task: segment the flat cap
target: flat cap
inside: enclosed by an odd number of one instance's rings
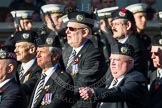
[[[22,30],[24,31],[19,31],[14,34],[14,39],[16,43],[21,42],[29,42],[35,44],[35,41],[38,36],[36,32],[31,30]]]
[[[119,19],[126,19],[130,21],[131,23],[135,24],[135,21],[133,13],[128,10],[124,8],[123,8],[113,11],[111,15],[112,19],[112,20]]]
[[[116,44],[112,45],[111,52],[112,54],[116,54],[129,56],[133,58],[134,58],[135,51],[133,47],[134,46],[129,45],[131,44],[124,43],[126,44],[118,43],[114,43]]]

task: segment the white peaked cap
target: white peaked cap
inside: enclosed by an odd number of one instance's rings
[[[41,8],[44,13],[50,12],[55,13],[60,13],[64,11],[64,5],[58,4],[46,4],[48,5],[43,5]]]
[[[158,12],[159,16],[159,18],[162,18],[162,11]]]
[[[97,11],[99,17],[104,17],[105,16],[110,17],[111,16],[111,12],[115,11],[116,10],[120,8],[118,6],[114,6],[116,7],[105,8],[98,10]]]
[[[147,7],[147,4],[143,3],[139,3],[131,5],[130,5],[125,8],[130,11],[134,14],[138,12],[145,12]]]
[[[11,13],[14,18],[17,17],[25,19],[26,18],[31,18],[34,11],[32,10],[18,10],[14,11],[11,11]]]

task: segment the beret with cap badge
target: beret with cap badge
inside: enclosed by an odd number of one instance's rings
[[[129,56],[133,58],[134,58],[135,51],[133,47],[134,46],[129,45],[131,44],[123,43],[125,44],[120,43],[116,43],[112,45],[111,52],[113,54],[117,54]]]
[[[21,42],[29,42],[35,44],[35,41],[38,36],[36,32],[31,30],[22,30],[24,31],[19,31],[14,34],[14,38],[16,43]]]
[[[90,14],[86,12],[82,11],[73,11],[75,12],[70,12],[68,15],[68,20],[69,18],[68,22],[76,22],[84,24],[90,27],[91,29],[94,25],[94,14]]]
[[[130,21],[131,23],[135,24],[135,21],[133,13],[128,10],[124,8],[120,8],[122,9],[118,9],[112,12],[111,16],[112,20],[119,19],[126,19]]]
[[[53,47],[60,47],[58,36],[55,35],[55,32],[49,32],[51,33],[41,34],[36,40],[36,46],[41,47],[47,46],[48,47],[52,46]]]
[[[151,45],[154,46],[162,46],[162,35],[155,35],[157,36],[153,36],[151,39]]]

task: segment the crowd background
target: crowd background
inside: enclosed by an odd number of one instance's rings
[[[81,0],[6,0],[8,1],[4,0],[3,1],[0,5],[0,21],[1,25],[0,30],[0,43],[3,43],[6,38],[10,36],[13,32],[14,31],[13,22],[12,24],[13,20],[12,16],[10,13],[11,11],[19,9],[21,10],[22,7],[27,7],[27,8],[35,10],[32,20],[34,24],[33,23],[33,28],[37,28],[41,26],[42,24],[42,20],[40,14],[40,7],[43,5],[50,3],[64,4],[65,5],[68,7],[73,7],[72,5],[78,6],[80,5],[79,1]],[[150,14],[147,20],[148,20],[146,28],[146,33],[150,35],[155,35],[160,33],[160,28],[159,23],[157,19],[157,13],[162,10],[162,8],[160,5],[162,2],[161,0],[122,0],[122,3],[121,0],[115,0],[117,2],[114,4],[110,2],[114,0],[92,0],[91,1],[91,6],[94,8],[101,9],[107,7],[116,6],[114,5],[119,6],[119,8],[125,7],[131,4],[142,2],[147,3],[149,6],[148,13]],[[150,29],[154,31],[153,32],[149,32]],[[21,5],[22,2],[24,2],[24,5]],[[154,13],[154,15],[152,14],[150,13]],[[87,0],[85,1],[88,2]],[[111,3],[108,3],[109,2]]]

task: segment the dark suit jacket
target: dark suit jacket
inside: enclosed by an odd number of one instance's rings
[[[26,73],[24,77],[23,75],[23,79],[22,77],[23,80],[20,80],[20,84],[26,95],[28,103],[29,103],[30,98],[34,88],[37,81],[40,77],[42,70],[37,64],[37,61],[35,60],[34,64],[30,67],[27,73],[27,75]],[[24,81],[25,76],[29,76],[28,77],[28,80],[24,82]],[[19,69],[20,71],[21,64],[19,65],[17,71],[18,69],[18,75],[19,73]],[[19,75],[16,76],[19,77]],[[17,79],[19,79],[18,77]]]
[[[151,78],[150,92],[151,98],[151,108],[161,108],[162,106],[162,79],[158,78],[157,77],[157,71],[156,69],[153,73],[152,71]]]
[[[3,92],[0,94],[1,96],[0,108],[25,108],[26,105],[25,100],[26,102],[25,96],[23,91],[20,87],[16,82],[15,79],[13,79],[8,82],[1,88]]]
[[[76,102],[73,107],[74,108],[95,108],[95,102],[93,105],[90,101],[89,103],[82,100],[79,95],[78,91],[78,87],[82,87],[89,86],[94,87],[98,86],[99,87],[104,84],[103,83],[105,78],[105,76],[104,76],[107,70],[105,66],[105,60],[103,55],[93,43],[89,40],[88,40],[80,51],[76,56],[74,62],[75,65],[78,65],[78,72],[74,75],[72,76],[74,81],[74,85],[76,86],[75,90],[75,94],[74,94]],[[66,66],[70,55],[72,51],[72,47],[68,46],[63,52],[63,58],[65,66]],[[69,74],[71,70],[68,70]]]
[[[106,88],[98,88],[94,89],[95,91],[94,101],[101,102],[108,102],[110,106],[102,107],[99,108],[148,108],[149,104],[149,98],[147,86],[147,82],[145,78],[140,72],[135,71],[131,71],[127,73],[122,81],[115,87],[110,89]],[[108,85],[110,85],[111,82],[110,81]]]
[[[73,81],[70,75],[67,73],[63,71],[60,68],[56,70],[51,76],[45,85],[44,88],[41,93],[36,103],[36,107],[34,108],[70,108],[72,102],[73,92]],[[52,93],[52,99],[51,103],[47,104],[48,105],[43,104],[43,99],[47,94],[51,93]],[[32,95],[29,106],[28,108],[31,108],[31,106],[33,99],[35,91],[39,81],[38,79],[38,82],[37,82],[33,92]]]

